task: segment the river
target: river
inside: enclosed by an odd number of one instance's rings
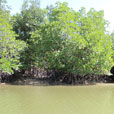
[[[106,85],[84,86],[18,86],[4,85],[0,85],[0,114],[114,114],[114,85]]]

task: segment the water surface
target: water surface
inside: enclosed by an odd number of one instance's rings
[[[43,86],[45,87],[37,86],[16,86],[0,85],[0,114],[114,114],[114,85],[110,85],[104,86],[105,85],[89,86]]]

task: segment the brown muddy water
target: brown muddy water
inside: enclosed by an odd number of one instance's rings
[[[0,85],[0,114],[114,114],[114,85],[103,85],[85,86],[16,86],[4,85]]]

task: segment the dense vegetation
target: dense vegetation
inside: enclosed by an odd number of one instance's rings
[[[108,27],[108,22],[104,18],[104,11],[97,11],[92,7],[87,13],[85,8],[81,8],[78,12],[69,7],[66,2],[62,3],[58,2],[53,6],[49,6],[45,9],[41,9],[39,1],[35,0],[30,1],[26,0],[23,4],[21,12],[15,15],[11,16],[7,9],[3,4],[3,1],[0,0],[0,71],[5,72],[12,73],[17,70],[25,70],[33,68],[42,69],[55,70],[59,70],[69,72],[76,74],[84,75],[89,74],[102,74],[107,73],[114,63],[114,49],[113,43],[114,33],[110,34],[107,29]]]
[[[17,41],[15,37],[17,36],[16,35],[14,31],[12,29],[12,25],[10,23],[11,17],[8,12],[5,8],[5,5],[4,7],[0,6],[0,70],[4,72],[11,73],[13,73],[13,70],[18,70],[20,65],[20,53],[24,48],[26,45],[27,44],[22,41],[18,40]],[[0,4],[1,6],[1,2],[0,0]]]

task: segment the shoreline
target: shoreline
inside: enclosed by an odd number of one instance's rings
[[[105,86],[103,87],[108,86],[114,86],[114,83],[101,83],[87,84],[72,84],[74,85],[68,84],[52,84],[54,85],[48,84],[23,84],[25,83],[21,84],[17,83],[18,84],[14,83],[0,83],[0,85],[4,85],[13,86],[32,86],[43,87],[41,86],[46,87],[50,87],[51,86],[56,87],[69,86],[67,87],[72,86],[77,87],[81,86],[79,87],[84,87],[91,86],[89,87],[96,86]]]
[[[41,71],[43,72],[39,72],[37,75],[31,74],[24,72],[25,73],[21,72],[17,72],[11,75],[1,75],[1,79],[0,82],[1,84],[18,85],[31,85],[35,86],[33,85],[40,86],[58,86],[62,85],[63,87],[63,85],[70,86],[84,86],[91,85],[108,84],[114,84],[114,75],[102,75],[90,74],[82,76],[83,75],[78,75],[74,74],[61,71],[50,72],[48,71]]]

